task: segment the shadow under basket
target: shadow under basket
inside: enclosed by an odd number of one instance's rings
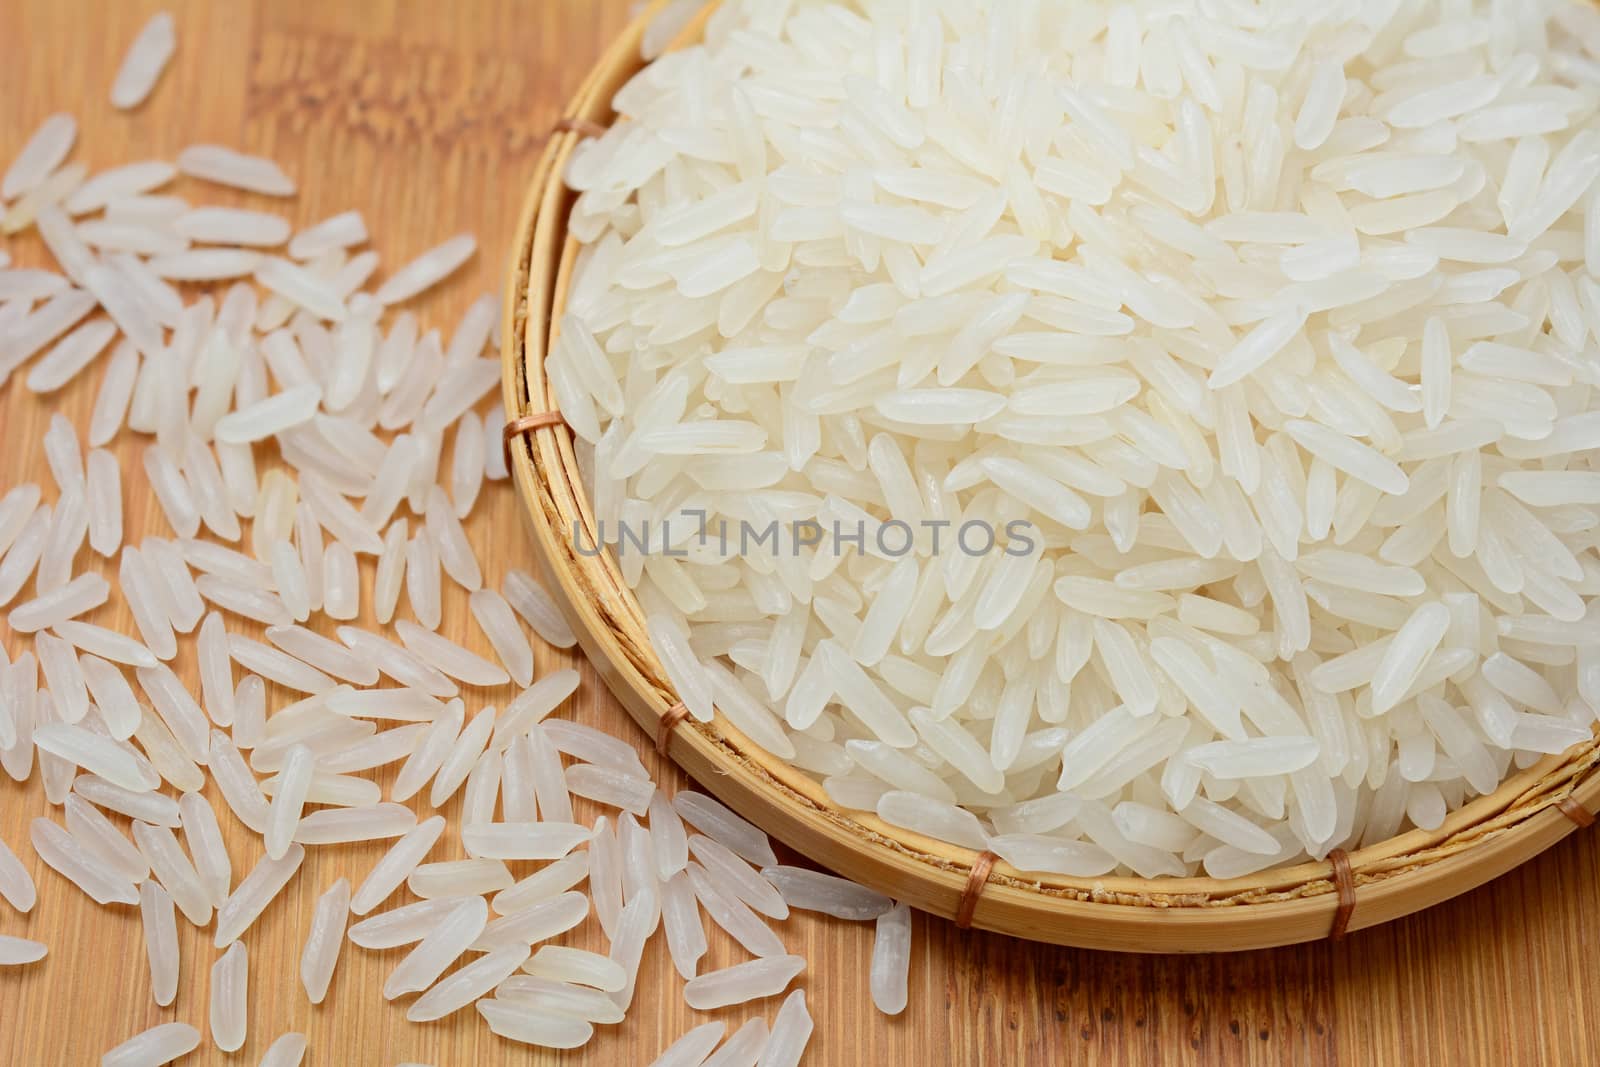
[[[1367,848],[1234,879],[1041,876],[1021,873],[993,856],[946,844],[833,805],[817,781],[758,747],[720,715],[707,724],[686,717],[646,634],[643,615],[611,552],[579,556],[571,534],[576,523],[593,545],[593,514],[578,472],[573,437],[557,410],[543,367],[578,251],[566,228],[574,196],[562,183],[567,162],[582,139],[600,133],[614,119],[609,105],[616,91],[641,68],[640,41],[657,2],[629,26],[587,77],[547,144],[518,223],[503,326],[503,386],[511,473],[527,513],[543,579],[569,620],[582,648],[617,699],[661,750],[728,806],[819,865],[921,909],[972,926],[1038,941],[1107,950],[1166,953],[1247,950],[1334,937],[1422,910],[1491,880],[1589,823],[1600,800],[1600,739],[1546,758],[1451,814],[1437,831],[1413,830]],[[704,25],[705,12],[679,40],[696,40]]]

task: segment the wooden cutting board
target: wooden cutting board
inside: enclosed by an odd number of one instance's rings
[[[298,227],[349,207],[361,209],[389,270],[458,231],[476,232],[481,249],[466,271],[415,306],[426,325],[448,330],[479,292],[500,288],[516,211],[549,127],[595,57],[628,17],[629,0],[117,0],[5,0],[0,5],[0,170],[45,115],[66,109],[81,123],[76,158],[96,169],[139,158],[173,158],[185,144],[207,140],[274,157],[300,182],[299,197],[276,203],[179,182],[175,190],[197,202],[245,204],[286,213]],[[871,928],[799,915],[780,929],[787,946],[810,960],[804,983],[818,1026],[808,1062],[819,1067],[1220,1063],[1575,1065],[1600,1061],[1600,837],[1574,837],[1501,881],[1406,921],[1355,935],[1347,943],[1198,958],[1119,956],[1030,944],[917,918],[909,1009],[895,1020],[876,1014],[867,997]],[[470,1010],[440,1023],[413,1026],[378,990],[399,955],[347,947],[325,1004],[313,1009],[298,986],[299,957],[315,897],[342,875],[359,882],[383,848],[320,850],[246,938],[251,957],[251,1039],[234,1057],[205,1045],[182,1064],[254,1064],[281,1032],[299,1029],[311,1038],[306,1063],[323,1067],[563,1063],[642,1066],[694,1024],[725,1017],[731,1030],[757,1012],[745,1008],[707,1017],[690,1011],[660,941],[646,953],[631,1017],[571,1054],[533,1050],[496,1039]],[[184,974],[172,1009],[153,1004],[136,912],[100,910],[37,859],[27,842],[29,821],[48,812],[37,778],[25,787],[0,778],[0,831],[38,880],[40,904],[26,917],[0,904],[0,933],[44,940],[52,952],[44,964],[0,974],[0,1064],[28,1067],[94,1064],[105,1049],[158,1022],[185,1020],[205,1030],[211,937],[179,921]],[[97,367],[56,397],[40,401],[14,379],[0,395],[0,487],[47,478],[39,441],[53,410],[86,427],[100,373]],[[152,12],[167,7],[178,18],[179,54],[150,101],[132,115],[113,111],[106,96],[122,52]],[[468,527],[491,579],[528,562],[517,505],[504,482],[487,490]],[[129,538],[169,534],[141,473],[142,440],[124,436],[113,446],[123,465]],[[572,716],[636,741],[648,763],[649,745],[588,669]],[[260,843],[226,814],[221,817],[238,878],[260,856]],[[445,633],[484,650],[461,595],[447,595]],[[0,244],[24,265],[48,262],[31,233]],[[705,968],[740,962],[741,950],[715,935]],[[118,600],[93,620],[134,632]],[[541,646],[540,672],[581,662]],[[674,768],[650,763],[670,790],[687,783]],[[570,943],[604,947],[592,921]],[[15,655],[28,645],[0,624],[0,638]],[[178,661],[193,686],[193,650],[186,645]],[[460,843],[447,839],[434,858],[456,858]]]

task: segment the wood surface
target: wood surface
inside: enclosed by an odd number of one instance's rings
[[[138,158],[171,157],[188,142],[213,141],[274,157],[300,181],[300,196],[282,204],[178,184],[196,202],[249,204],[285,212],[299,225],[352,206],[362,209],[388,269],[456,232],[475,231],[481,252],[449,285],[415,304],[426,324],[448,329],[480,291],[500,288],[518,207],[551,121],[627,15],[628,0],[189,0],[185,1],[0,0],[0,161],[7,162],[45,114],[68,109],[82,125],[76,158],[98,168]],[[888,1021],[867,1002],[871,928],[799,915],[780,929],[787,946],[810,960],[803,982],[819,1026],[807,1063],[827,1067],[862,1064],[965,1065],[1238,1063],[1377,1064],[1584,1064],[1600,1062],[1600,838],[1578,834],[1493,884],[1409,919],[1357,933],[1344,943],[1198,958],[1118,955],[1036,945],[917,917],[908,1011]],[[363,878],[382,847],[315,849],[297,879],[244,938],[251,952],[251,1036],[243,1051],[226,1057],[206,1044],[182,1064],[254,1064],[278,1035],[294,1028],[311,1037],[306,1063],[333,1067],[532,1064],[643,1065],[689,1027],[716,1016],[736,1028],[754,1009],[703,1016],[683,1006],[680,982],[659,940],[647,951],[631,1016],[575,1053],[548,1053],[500,1041],[469,1011],[437,1024],[413,1025],[377,991],[400,952],[370,953],[348,944],[325,1004],[311,1008],[298,984],[299,954],[315,898],[338,877]],[[155,1023],[182,1020],[206,1030],[206,975],[216,955],[209,933],[179,922],[184,976],[173,1008],[154,1006],[136,912],[98,909],[33,855],[26,826],[48,810],[37,777],[25,787],[0,779],[0,832],[36,877],[41,901],[27,917],[0,904],[0,933],[47,941],[52,953],[41,965],[0,973],[0,1065],[95,1064],[104,1050]],[[47,478],[38,439],[55,409],[86,426],[99,369],[46,402],[11,381],[0,394],[0,486]],[[105,99],[120,54],[150,14],[165,6],[178,17],[179,55],[150,101],[132,115],[113,111]],[[518,503],[504,483],[487,490],[468,528],[492,582],[509,567],[531,565]],[[648,742],[585,666],[585,683],[567,714],[633,739],[669,791],[687,779],[655,761]],[[142,439],[120,438],[129,536],[168,535],[137,462]],[[260,857],[259,841],[224,812],[236,880]],[[449,590],[444,632],[484,650],[457,590]],[[18,263],[46,262],[36,238],[0,239]],[[703,967],[727,966],[744,955],[716,935]],[[117,599],[93,620],[133,632]],[[592,921],[564,941],[598,949],[604,942]],[[572,656],[539,648],[540,673],[575,661]],[[194,683],[191,641],[176,661]],[[460,855],[452,834],[431,858]],[[0,625],[0,637],[14,653],[26,646]],[[78,567],[105,566],[85,551]]]

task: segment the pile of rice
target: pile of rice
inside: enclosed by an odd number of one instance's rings
[[[477,250],[471,235],[457,235],[373,282],[381,262],[360,212],[350,210],[297,230],[284,204],[297,183],[273,162],[212,144],[90,172],[71,114],[45,117],[0,177],[0,275],[0,379],[52,406],[60,390],[99,376],[86,425],[51,414],[32,481],[0,491],[0,605],[8,614],[0,668],[0,770],[35,787],[56,811],[30,822],[28,844],[0,842],[0,967],[49,965],[45,942],[13,935],[27,922],[71,923],[58,897],[42,909],[34,877],[49,868],[97,906],[138,912],[160,1024],[106,1051],[102,1067],[155,1067],[210,1043],[225,1054],[247,1049],[268,1067],[296,1067],[309,1050],[304,1033],[265,1034],[249,943],[260,916],[308,899],[298,981],[308,1002],[345,1014],[361,1003],[329,992],[347,940],[367,951],[399,950],[380,993],[422,1024],[473,1008],[493,1033],[516,1043],[575,1049],[629,1014],[647,944],[661,936],[695,1012],[784,997],[731,1035],[722,1018],[696,1026],[662,1053],[659,1067],[795,1067],[812,1037],[802,957],[789,952],[775,926],[797,909],[875,925],[870,992],[879,1010],[896,1015],[906,1006],[911,920],[907,906],[828,874],[780,864],[765,834],[702,793],[658,789],[635,744],[565,717],[576,670],[535,671],[535,649],[571,649],[576,640],[542,587],[525,573],[477,556],[465,523],[476,510],[512,508],[496,401],[498,300],[478,298],[448,334],[426,327],[408,305],[451,277]],[[174,20],[159,14],[133,44],[110,89],[115,108],[137,108],[155,88],[178,47]],[[706,918],[749,956],[711,970]],[[393,842],[376,865],[348,862],[351,843]],[[190,203],[222,185],[246,208]],[[147,514],[173,535],[134,537]],[[180,948],[179,919],[206,935]],[[327,884],[296,885],[306,869]],[[305,864],[312,849],[334,861]]]
[[[1105,3],[950,0],[911,4],[730,0],[711,16],[701,45],[666,54],[616,94],[618,122],[571,161],[572,231],[585,246],[547,371],[579,450],[602,538],[617,551],[678,694],[701,720],[716,709],[753,741],[819,778],[836,803],[1040,873],[1235,876],[1441,824],[1447,812],[1549,754],[1590,741],[1600,694],[1600,404],[1600,11],[1572,0],[1316,0]],[[986,552],[951,547],[965,530],[998,535]],[[777,550],[740,538],[776,526]]]

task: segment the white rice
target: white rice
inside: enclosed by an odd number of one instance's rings
[[[359,611],[360,579],[354,552],[343,542],[336,541],[328,546],[324,557],[323,588],[323,611],[331,618],[337,620],[355,619]]]
[[[230,736],[219,730],[213,730],[212,735],[209,768],[228,807],[243,824],[257,833],[265,833],[271,808]]]
[[[308,1040],[306,1035],[296,1032],[282,1034],[267,1050],[260,1061],[260,1067],[298,1067],[302,1063],[308,1047]]]
[[[348,650],[342,645],[301,626],[270,627],[265,634],[270,642],[301,661],[340,679],[359,685],[373,685],[378,681],[379,673],[376,667]]]
[[[82,184],[88,172],[87,165],[81,162],[61,166],[43,181],[21,197],[0,218],[0,232],[7,235],[19,232],[36,221],[39,212],[48,207],[57,207]]]
[[[695,896],[710,919],[753,955],[764,957],[780,956],[784,954],[782,943],[767,925],[739,900],[724,892],[698,863],[690,862],[686,869]]]
[[[46,505],[29,514],[4,558],[0,558],[0,605],[9,605],[32,576],[50,536],[50,506]]]
[[[289,239],[290,229],[287,221],[276,215],[243,209],[202,207],[189,210],[174,221],[173,228],[177,234],[193,242],[204,243],[271,247],[282,244]]]
[[[244,944],[236,941],[230,945],[211,970],[209,1005],[210,1027],[213,1041],[219,1049],[225,1052],[234,1052],[243,1046],[247,1035],[248,1011],[248,954]]]
[[[793,955],[762,958],[701,975],[689,981],[685,987],[685,999],[691,1008],[704,1011],[777,995],[785,989],[791,980],[805,969],[805,959]]]
[[[56,625],[93,610],[105,602],[109,595],[110,587],[98,574],[84,573],[61,586],[13,609],[7,617],[8,624],[17,632],[32,632]]]
[[[265,856],[238,885],[223,906],[218,908],[214,942],[218,948],[231,943],[245,933],[299,869],[305,857],[304,848],[293,843],[280,860]]]
[[[301,501],[294,511],[293,522],[295,545],[300,557],[300,573],[304,586],[304,596],[308,611],[317,611],[322,609],[325,580],[325,546],[320,525],[310,504],[306,501]]]
[[[447,366],[464,366],[477,356],[482,355],[500,315],[500,298],[492,293],[485,293],[473,302],[462,316],[453,334],[445,353]]]
[[[477,759],[467,777],[462,812],[464,826],[481,826],[493,822],[503,776],[504,759],[499,752],[488,751]]]
[[[472,686],[494,686],[506,683],[510,678],[505,670],[450,640],[402,618],[395,623],[395,628],[406,648],[423,661],[448,676]]]
[[[316,1006],[324,1000],[342,949],[351,900],[350,885],[347,879],[341,878],[318,899],[301,959],[301,981],[310,1002]]]
[[[205,886],[170,829],[136,822],[133,827],[133,835],[140,852],[149,863],[154,876],[171,895],[178,908],[194,926],[203,927],[210,924],[214,909]]]
[[[187,241],[152,221],[118,216],[79,222],[75,228],[77,238],[87,245],[104,253],[127,253],[143,256],[174,255],[187,249]],[[108,313],[124,312],[130,323],[143,319],[142,327],[153,320],[152,309],[142,308],[124,299],[120,304],[111,301],[119,285],[124,298],[130,295],[119,272],[108,268],[91,266],[84,273],[83,282],[107,307]],[[151,350],[144,347],[145,329],[136,340],[148,356]]]
[[[499,360],[481,358],[469,360],[466,364],[453,368],[436,383],[434,391],[414,418],[420,429],[436,437],[441,434],[470,408],[493,390],[499,383]]]
[[[199,529],[200,515],[193,492],[180,470],[164,450],[156,445],[144,450],[143,459],[146,475],[170,527],[182,538],[193,538]]]
[[[56,344],[51,351],[33,365],[26,379],[27,387],[34,392],[44,394],[56,391],[73,379],[96,358],[110,342],[116,331],[116,326],[107,320],[95,319],[80,326]]]
[[[432,900],[425,900],[400,907],[365,920],[350,927],[348,934],[352,942],[365,948],[379,950],[417,943],[437,925],[437,921],[452,911],[462,902],[459,898],[445,897]]]
[[[863,921],[877,918],[895,906],[890,899],[874,891],[837,877],[803,868],[784,866],[767,866],[760,873],[781,892],[786,903],[792,908],[819,912],[846,920]]]
[[[319,318],[335,322],[344,320],[348,311],[343,301],[309,270],[288,260],[278,257],[265,257],[255,272],[255,280],[265,288]]]
[[[788,919],[789,911],[784,897],[754,869],[724,846],[703,835],[691,835],[688,840],[688,850],[719,883],[729,893],[737,897],[755,911],[778,920]]]
[[[483,999],[475,1006],[494,1034],[503,1038],[540,1047],[566,1049],[579,1047],[587,1043],[593,1035],[594,1028],[589,1022],[563,1012],[530,1010],[521,1004],[505,1003],[498,999]]]
[[[489,923],[478,940],[472,947],[472,951],[494,951],[522,946],[556,937],[578,926],[589,916],[589,902],[580,892],[565,892],[521,909]],[[623,989],[627,984],[625,971],[617,989]],[[618,964],[617,970],[624,971]]]
[[[792,991],[784,1001],[772,1022],[769,1037],[760,1059],[760,1067],[798,1067],[813,1031],[813,1022],[806,1004],[805,990]]]
[[[64,806],[68,831],[81,845],[130,882],[140,884],[148,880],[151,872],[149,864],[138,850],[110,820],[80,796],[69,795]]]
[[[436,284],[460,267],[476,250],[476,240],[470,235],[458,235],[423,254],[394,273],[376,293],[376,298],[381,304],[390,305],[405,301]]]
[[[337,539],[343,541],[355,552],[377,556],[382,551],[382,540],[376,529],[369,523],[336,491],[312,471],[304,471],[300,480],[300,487],[304,501],[319,524]]]
[[[425,518],[427,534],[437,554],[441,565],[454,581],[470,592],[475,591],[482,586],[482,572],[465,531],[442,490],[434,486],[428,494]]]
[[[34,743],[39,749],[68,761],[118,787],[137,793],[147,793],[159,784],[158,777],[111,739],[67,723],[43,723],[34,727]]]
[[[492,902],[495,912],[504,915],[511,915],[563,896],[587,877],[590,864],[589,852],[576,852],[545,867],[496,895]]]
[[[94,448],[87,457],[86,501],[88,512],[88,538],[92,549],[99,555],[109,558],[121,548],[123,535],[123,511],[120,469],[114,456],[102,448]]]
[[[105,1053],[100,1060],[101,1067],[157,1067],[185,1056],[199,1046],[203,1036],[194,1027],[184,1023],[164,1023],[138,1034]]]
[[[260,744],[265,734],[265,683],[258,675],[247,674],[234,689],[232,704],[234,714],[233,737],[239,747],[253,748]],[[216,713],[213,708],[212,714],[214,722]]]
[[[606,994],[596,990],[532,977],[516,976],[503,983],[496,993],[500,1001],[509,1001],[524,1009],[566,1015],[601,1024],[614,1024],[622,1021],[623,1013],[614,1000],[615,994]]]
[[[403,517],[395,520],[385,532],[383,549],[379,556],[371,597],[374,615],[379,623],[386,624],[392,621],[405,578],[407,536],[409,531],[409,525]]]
[[[180,678],[168,667],[159,664],[153,667],[140,667],[137,672],[137,680],[155,710],[188,755],[198,763],[207,763],[211,744],[207,733],[210,725],[201,708]]]
[[[48,633],[40,633],[34,637],[34,650],[45,685],[52,695],[56,712],[65,723],[75,724],[83,722],[89,711],[89,696],[82,669],[75,652],[66,642]],[[6,742],[8,746],[16,744],[15,723],[7,719],[0,727],[0,742]],[[4,718],[11,713],[8,708],[0,717]]]
[[[507,860],[555,860],[563,857],[589,838],[590,829],[576,824],[544,823],[492,823],[465,826],[463,830],[463,842],[472,857]]]
[[[105,870],[92,854],[58,826],[46,819],[33,820],[30,829],[30,840],[38,857],[99,904],[137,904],[137,893],[132,884]]]
[[[28,192],[41,183],[64,161],[74,145],[77,131],[77,123],[71,115],[60,113],[47,117],[30,137],[0,180],[0,200],[12,201]]]
[[[153,994],[156,1003],[163,1007],[171,1005],[175,999],[181,967],[174,908],[170,895],[154,880],[142,882],[139,891],[139,903]]]
[[[65,278],[50,271],[18,268],[0,270],[0,301],[33,301],[53,296],[64,290],[68,284]],[[16,311],[21,312],[27,309],[19,303]]]
[[[231,657],[244,668],[280,685],[305,693],[323,693],[335,687],[336,683],[329,676],[297,659],[266,645],[240,636],[232,635],[227,638]],[[287,611],[280,610],[255,613],[249,616],[273,625],[287,625]],[[206,592],[204,585],[206,578],[201,578],[202,592]]]
[[[376,783],[366,779],[318,769],[314,774],[307,795],[307,803],[326,805],[341,809],[373,809],[381,804],[382,790]],[[321,839],[347,827],[343,820],[344,814],[328,811],[307,813],[295,837],[303,844],[328,842],[309,840],[314,837]],[[276,795],[280,781],[279,775],[275,774],[261,782],[262,791],[269,797]],[[274,740],[261,746],[263,762],[267,762],[265,755]],[[357,745],[368,736],[363,730]],[[388,816],[394,813],[385,809],[383,815]],[[333,720],[329,720],[326,725],[331,729]],[[358,829],[358,824],[348,829]]]
[[[697,1026],[669,1046],[651,1063],[651,1067],[700,1067],[710,1053],[722,1039],[726,1032],[727,1024],[723,1022],[713,1022]]]
[[[396,967],[385,983],[383,991],[385,998],[391,1000],[406,993],[426,989],[468,949],[487,924],[488,906],[480,896],[468,896],[456,904]]]
[[[612,992],[622,988],[626,978],[620,966],[602,955],[576,948],[546,944],[539,947],[522,969],[533,976],[588,986],[598,990]]]
[[[504,450],[497,446],[502,441],[505,422],[504,412],[496,408],[484,414],[484,474],[486,479],[492,482],[502,481],[509,477]]]
[[[870,975],[870,986],[874,1004],[886,1015],[898,1015],[904,1010],[907,1002],[907,973],[910,958],[911,916],[906,904],[898,904],[878,917]]]
[[[51,629],[83,653],[87,653],[130,666],[154,668],[159,665],[157,659],[149,649],[135,639],[101,626],[76,620],[56,622]]]
[[[146,99],[158,81],[176,49],[176,24],[170,13],[162,11],[153,16],[135,39],[118,70],[110,91],[110,99],[113,106],[122,110],[135,109]]]
[[[288,251],[291,257],[298,260],[315,260],[332,251],[363,243],[367,240],[367,231],[362,215],[357,211],[351,210],[331,216],[296,234],[289,242]]]
[[[459,688],[441,672],[427,664],[408,650],[385,639],[350,626],[342,626],[336,632],[340,640],[353,650],[367,657],[386,676],[435,698],[453,698]]]
[[[37,509],[41,494],[39,487],[34,484],[25,484],[12,489],[0,498],[0,549],[9,551],[16,542]]]
[[[170,182],[177,174],[177,168],[165,160],[150,160],[123,164],[100,172],[88,179],[65,200],[63,207],[70,215],[81,215],[105,208],[110,204],[153,191]]]
[[[215,433],[220,441],[244,444],[266,439],[309,421],[316,413],[322,391],[314,384],[304,384],[289,388],[266,399],[251,407],[235,411],[222,417],[215,426]]]
[[[713,798],[691,790],[679,790],[672,799],[672,806],[687,823],[729,849],[742,858],[759,867],[775,866],[777,861],[766,835]]]
[[[659,920],[658,904],[653,894],[645,893],[629,900],[619,915],[609,954],[611,959],[624,969],[627,979],[623,988],[608,995],[619,1012],[625,1013],[631,1005],[645,943],[655,930]]]
[[[263,255],[253,251],[228,248],[198,248],[149,257],[148,263],[149,269],[159,277],[173,281],[200,282],[222,281],[254,275],[263,263]]]
[[[1574,43],[1541,28],[1554,9],[1485,15],[1490,32],[1442,46],[1466,74],[1413,62],[1398,42],[1448,28],[1432,15],[1215,16],[1250,72],[1227,93],[1191,59],[1176,78],[1146,67],[1138,56],[1170,14],[1118,6],[1069,31],[1062,10],[1026,10],[999,46],[1005,74],[941,83],[938,55],[887,91],[867,89],[845,71],[877,68],[876,41],[916,37],[900,12],[869,12],[848,32],[817,9],[729,8],[703,48],[661,57],[618,94],[621,122],[579,148],[567,172],[582,252],[548,371],[561,409],[579,437],[583,475],[677,696],[701,719],[715,708],[760,745],[823,778],[835,800],[975,851],[1005,839],[1006,856],[1042,869],[1142,868],[1194,873],[1209,861],[1197,850],[1105,839],[1069,819],[1013,834],[996,813],[1054,797],[1140,803],[1280,864],[1363,840],[1380,773],[1347,742],[1357,722],[1411,753],[1449,733],[1468,761],[1416,806],[1427,818],[1495,785],[1479,752],[1503,773],[1524,761],[1509,716],[1551,715],[1576,693],[1577,672],[1546,657],[1528,665],[1540,687],[1489,661],[1524,659],[1447,619],[1447,596],[1501,618],[1534,610],[1556,622],[1582,618],[1585,536],[1547,523],[1555,509],[1593,506],[1586,435],[1554,436],[1589,314],[1582,301],[1595,167],[1582,117],[1539,108],[1502,120],[1490,40],[1538,40],[1523,85],[1555,88]],[[865,549],[797,545],[796,562],[687,540],[688,560],[625,551],[615,526],[694,508],[735,528],[772,519],[863,520]],[[930,518],[1032,526],[1032,556],[933,554],[926,532],[904,559],[871,549],[875,529]],[[787,95],[746,118],[750,140],[713,163],[682,148],[685,128],[740,145],[732,120],[683,103],[773,85]],[[1513,688],[1491,738],[1472,715],[1461,734],[1446,715],[1485,668]],[[872,131],[832,147],[826,165],[766,151],[806,129]],[[1021,119],[1010,142],[953,131],[1004,129],[1010,92],[1036,97],[1048,83],[1061,110]],[[1041,776],[1021,750],[1031,736],[1063,740],[1058,774]],[[1459,121],[1463,138],[1434,143],[1417,130]],[[777,206],[758,211],[753,181],[767,182]],[[1577,251],[1524,260],[1541,240]],[[1451,308],[1487,304],[1481,327]],[[793,41],[829,40],[826,62]],[[1521,317],[1545,310],[1553,332]]]
[[[10,334],[9,342],[0,353],[0,378],[4,378],[89,313],[95,307],[96,297],[82,290],[70,289],[53,296],[41,307],[28,315]],[[85,248],[83,256],[89,255]]]
[[[465,709],[460,699],[453,699],[439,716],[435,718],[422,740],[413,750],[400,770],[391,791],[394,800],[403,801],[414,795],[433,778],[449,755],[465,722]]]
[[[530,955],[530,946],[522,945],[498,949],[483,956],[455,972],[436,985],[411,1005],[406,1014],[407,1019],[414,1022],[432,1021],[453,1014],[487,994],[517,970]]]
[[[699,959],[704,955],[708,948],[698,902],[686,871],[679,871],[663,882],[661,892],[662,921],[670,955],[679,974],[686,979],[693,978],[697,972]]]
[[[207,613],[200,627],[197,645],[202,699],[207,713],[212,722],[220,726],[235,726],[237,715],[225,626],[220,615],[214,611]]]
[[[119,566],[118,577],[128,599],[130,610],[145,646],[160,658],[169,659],[176,655],[177,644],[168,614],[161,602],[162,586],[142,552],[131,547],[123,551]]]
[[[607,768],[625,777],[641,781],[648,779],[649,775],[634,749],[628,743],[583,724],[560,719],[543,720],[537,728],[527,728],[528,735],[536,734],[548,742],[558,751]],[[543,685],[558,680],[558,676],[551,676]],[[504,731],[511,731],[512,727],[503,720]],[[519,730],[527,724],[518,724]]]
[[[480,493],[485,476],[485,457],[486,445],[482,419],[469,411],[458,421],[452,456],[450,493],[458,519],[465,520],[470,513]]]
[[[31,911],[37,899],[36,889],[31,876],[8,845],[0,840],[0,898],[4,898],[17,911],[25,914]]]
[[[492,705],[480,710],[456,737],[441,763],[430,790],[429,801],[435,807],[441,807],[462,785],[481,757],[490,738],[496,711]]]
[[[558,648],[569,648],[576,644],[576,639],[567,623],[541,585],[525,572],[510,569],[503,580],[502,592],[506,600],[528,624],[546,643]]]
[[[191,792],[204,788],[205,774],[179,743],[162,719],[149,709],[143,709],[134,736],[144,749],[151,764],[163,780],[183,792]]]
[[[292,196],[295,191],[295,184],[276,164],[264,159],[248,156],[222,146],[201,144],[189,147],[180,152],[176,162],[179,170],[186,175],[223,185],[271,196]]]
[[[215,813],[210,804],[199,793],[189,792],[180,797],[179,807],[184,837],[201,881],[207,890],[213,905],[219,907],[227,900],[232,888],[232,865]]]
[[[607,767],[580,763],[569,766],[566,773],[566,787],[573,795],[587,798],[603,805],[627,811],[635,815],[644,815],[655,787],[651,781]]]
[[[409,606],[419,622],[430,629],[437,628],[443,618],[440,588],[440,569],[437,555],[425,531],[420,530],[407,544],[405,555],[405,584]]]
[[[323,781],[319,793],[315,779],[307,797],[321,803],[345,805],[305,814],[296,827],[295,840],[302,845],[324,845],[389,839],[402,836],[416,825],[415,814],[401,805],[380,803],[373,799],[379,793],[361,788],[372,784],[363,779],[351,779],[358,788],[348,795],[338,792],[338,781]]]
[[[87,505],[84,486],[75,485],[63,493],[52,516],[48,538],[41,552],[35,578],[35,591],[41,594],[48,593],[68,583],[76,556],[86,538],[88,522]]]
[[[766,1047],[770,1034],[769,1028],[765,1019],[758,1017],[749,1020],[742,1026],[710,1057],[703,1062],[702,1067],[755,1067]]]

